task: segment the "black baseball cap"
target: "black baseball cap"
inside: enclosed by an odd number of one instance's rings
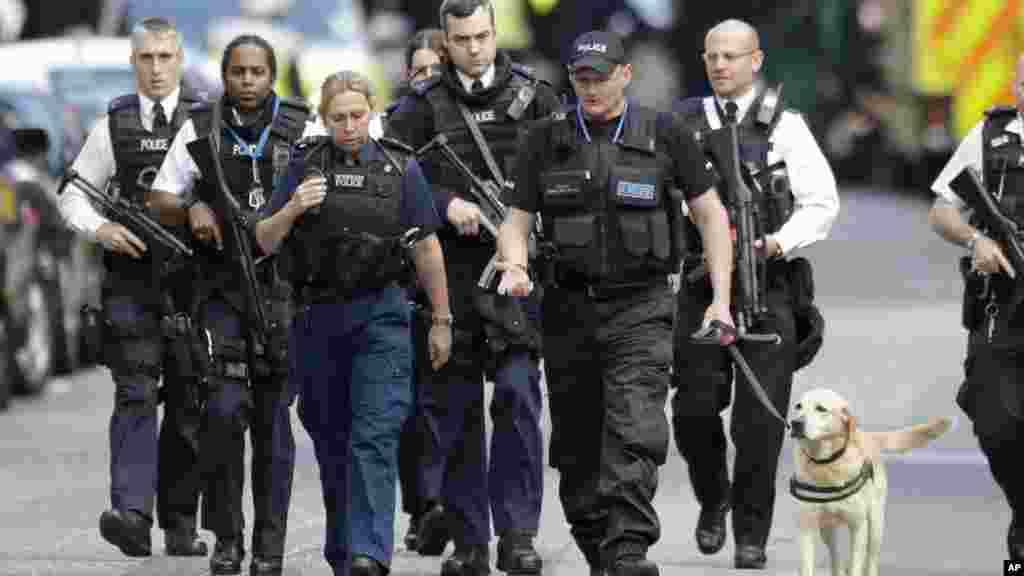
[[[571,72],[584,68],[591,68],[602,74],[609,74],[613,71],[615,66],[626,62],[626,54],[620,38],[614,33],[603,31],[592,31],[579,36],[574,42],[568,67]]]

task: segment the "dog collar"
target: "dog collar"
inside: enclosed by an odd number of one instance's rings
[[[790,492],[792,496],[801,501],[815,503],[826,503],[842,500],[858,492],[867,482],[873,478],[873,464],[869,461],[865,461],[858,475],[850,481],[840,486],[819,486],[798,481],[795,476],[790,479]]]
[[[831,455],[823,459],[817,459],[811,456],[807,451],[802,449],[805,456],[813,463],[819,465],[824,465],[832,463],[838,460],[845,452],[849,443],[849,435],[844,433],[844,443],[841,448]]]

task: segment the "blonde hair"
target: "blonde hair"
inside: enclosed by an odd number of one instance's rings
[[[327,77],[321,87],[321,91],[318,110],[320,117],[324,118],[332,99],[340,93],[350,91],[364,95],[371,109],[375,109],[375,97],[373,89],[367,77],[361,73],[351,70],[344,70]]]

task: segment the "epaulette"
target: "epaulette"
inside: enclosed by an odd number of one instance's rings
[[[425,95],[428,92],[441,83],[441,75],[437,74],[423,80],[415,82],[410,86],[413,92],[421,96]]]
[[[137,94],[126,94],[113,99],[108,106],[108,114],[112,114],[130,107],[139,107],[139,98]]]
[[[377,139],[381,144],[395,149],[403,153],[410,155],[415,154],[415,149],[405,143],[390,137],[382,137]]]
[[[328,135],[310,135],[299,140],[294,144],[297,152],[296,157],[301,157],[304,161],[308,162],[310,158],[319,152],[323,147],[331,142],[331,137]]]
[[[998,116],[1008,114],[1016,114],[1017,110],[1015,107],[1007,105],[997,105],[985,110],[985,116]]]
[[[285,97],[281,97],[280,102],[281,106],[291,107],[294,108],[308,116],[311,113],[311,109],[308,103],[302,100]]]
[[[510,62],[510,68],[512,72],[526,79],[535,82],[539,82],[551,86],[550,82],[537,76],[533,68],[516,62]]]

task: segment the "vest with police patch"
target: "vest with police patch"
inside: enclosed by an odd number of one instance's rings
[[[508,111],[522,91],[524,96],[531,87],[535,89],[539,82],[525,67],[510,62],[511,73],[506,76],[507,82],[487,104],[465,103],[474,118],[505,180],[512,179],[516,160],[516,146],[520,132],[526,128],[525,120],[534,118],[537,110],[535,96],[519,122],[509,115]],[[435,132],[445,134],[452,149],[470,168],[480,178],[487,180],[494,179],[468,128],[456,101],[457,95],[446,85],[446,81],[460,82],[454,72],[447,71],[451,76],[446,80],[437,75],[415,85],[413,89],[431,104]],[[469,186],[464,176],[446,161],[439,161],[438,170],[432,174],[432,184],[461,193]],[[496,73],[495,82],[501,79],[500,68]],[[475,201],[471,196],[466,200]]]
[[[296,225],[286,244],[292,282],[296,288],[309,286],[321,293],[328,291],[343,299],[357,289],[380,288],[391,282],[403,279],[406,261],[393,241],[406,231],[401,224],[402,173],[408,161],[410,150],[401,148],[385,139],[377,143],[371,142],[366,164],[347,165],[327,136],[319,136],[300,142],[299,151],[306,150],[306,166],[317,166],[327,178],[328,188],[326,197],[318,212],[307,212]],[[386,154],[376,147],[387,147]]]
[[[257,141],[240,143],[225,128],[222,132],[220,143],[220,158],[227,184],[243,211],[251,216],[269,200],[277,180],[283,174],[288,162],[292,145],[301,137],[311,110],[305,103],[280,97],[278,110],[270,124],[270,131],[260,157],[256,164],[263,191],[262,196],[250,194],[254,186],[253,162],[248,153],[255,148]],[[213,106],[222,105],[217,101],[194,112],[193,119],[197,140],[187,145],[193,158],[204,157],[209,151],[205,141],[210,132],[213,119]],[[199,189],[200,199],[212,205],[216,205],[217,190],[212,186],[205,186]],[[205,163],[197,161],[205,177],[213,177],[204,168]]]
[[[785,171],[762,172],[768,165],[768,153],[772,148],[771,135],[784,110],[780,101],[769,102],[768,107],[764,106],[766,92],[762,91],[757,96],[742,120],[737,125],[740,161],[750,173],[763,175],[758,180],[759,186],[749,186],[755,200],[759,205],[762,231],[766,234],[775,233],[787,221],[793,210],[794,201]],[[704,138],[712,129],[708,117],[710,107],[718,116],[720,126],[725,126],[725,113],[712,97],[685,99],[676,106],[675,111],[688,129],[692,130],[699,144],[703,145]],[[700,252],[702,243],[698,229],[688,218],[686,222],[687,244],[693,251]]]
[[[555,116],[550,127],[553,155],[540,175],[541,213],[547,235],[557,248],[559,268],[572,274],[584,276],[588,281],[609,283],[643,281],[672,271],[674,258],[668,212],[668,191],[671,180],[671,160],[664,151],[657,149],[658,112],[639,106],[630,106],[620,140],[614,144],[607,140],[588,142],[580,135],[574,110],[568,114]]]
[[[140,207],[145,203],[145,196],[157,174],[176,132],[201,104],[201,100],[182,89],[177,107],[170,112],[169,125],[158,132],[146,131],[141,122],[141,104],[138,94],[124,95],[112,100],[108,108],[108,123],[116,169],[113,180],[121,197]],[[120,285],[131,286],[133,282],[153,283],[154,279],[154,254],[159,252],[158,261],[164,261],[164,256],[161,247],[143,238],[149,249],[141,261],[109,251],[104,252],[104,264],[111,278],[117,278]],[[187,243],[188,233],[184,227],[174,227],[169,230]]]
[[[1007,126],[1019,115],[1014,107],[999,106],[986,111],[986,119],[983,129],[983,159],[985,183],[993,195],[1000,203],[1003,213],[1019,224],[1024,225],[1024,144],[1020,135],[1006,130]]]
[[[168,150],[175,134],[202,101],[182,91],[178,105],[169,119],[169,126],[157,133],[146,130],[142,125],[140,115],[141,107],[139,96],[135,94],[121,96],[112,101],[108,109],[109,126],[116,167],[115,180],[123,197],[135,203],[142,204]]]

